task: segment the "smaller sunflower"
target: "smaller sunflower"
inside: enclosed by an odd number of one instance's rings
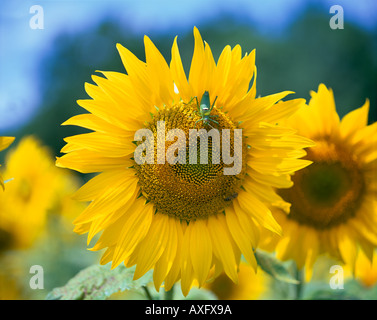
[[[13,142],[15,138],[14,137],[10,137],[0,136],[0,151],[1,151],[9,147],[9,145]],[[4,191],[4,181],[0,173],[0,185]]]
[[[238,276],[240,281],[236,284],[227,277],[225,273],[220,275],[212,281],[205,284],[204,288],[205,288],[211,291],[221,300],[260,300],[268,287],[268,279],[264,272],[260,270],[256,273],[252,267],[248,263],[241,262],[239,266]]]
[[[368,99],[363,106],[349,113],[340,121],[336,109],[332,90],[321,84],[316,92],[311,92],[311,99],[309,105],[299,110],[296,114],[289,118],[288,123],[302,135],[314,141],[316,145],[306,149],[307,153],[306,159],[314,163],[292,175],[293,187],[279,190],[278,194],[291,205],[289,214],[279,209],[273,209],[273,215],[282,227],[284,236],[279,239],[273,235],[261,245],[266,249],[276,249],[278,258],[285,260],[294,259],[299,269],[306,267],[307,280],[311,278],[313,264],[320,254],[327,253],[332,257],[354,267],[358,250],[362,250],[371,261],[373,252],[377,244],[377,177],[376,173],[377,155],[376,147],[377,139],[377,123],[367,126],[369,107]]]
[[[42,146],[38,140],[31,136],[21,139],[17,146],[9,151],[5,160],[4,170],[2,172],[5,177],[13,178],[12,182],[7,185],[6,192],[0,194],[0,250],[28,248],[43,231],[46,223],[48,214],[52,213],[65,214],[66,211],[72,211],[66,214],[68,219],[72,220],[71,214],[74,215],[83,207],[77,207],[74,201],[70,199],[71,195],[78,185],[73,178],[71,173],[62,169],[57,168],[54,164],[54,159],[47,148]],[[73,210],[75,205],[78,210]]]
[[[9,274],[4,273],[6,272],[1,271],[0,274],[0,301],[5,300],[18,300],[22,299],[22,296],[21,291],[16,281],[11,277],[9,277]]]

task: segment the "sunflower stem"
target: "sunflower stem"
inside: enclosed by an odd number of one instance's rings
[[[154,300],[151,294],[150,293],[149,289],[145,286],[142,286],[143,289],[147,298],[149,299],[147,300]]]
[[[164,296],[165,300],[175,300],[173,299],[174,293],[174,286],[172,286],[172,287],[169,291],[165,291],[165,295]]]
[[[303,271],[297,268],[297,265],[296,268],[296,278],[298,282],[298,283],[296,286],[295,299],[297,300],[301,300],[302,296],[303,289],[304,285],[304,280]]]

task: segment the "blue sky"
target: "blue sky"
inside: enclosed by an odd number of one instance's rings
[[[110,1],[88,0],[68,0],[28,1],[2,0],[0,15],[0,135],[6,135],[8,131],[23,124],[32,116],[40,102],[36,83],[38,76],[37,61],[41,54],[50,50],[53,39],[61,31],[73,33],[97,23],[105,16],[111,16],[120,21],[127,21],[127,25],[131,25],[135,32],[141,35],[159,32],[168,32],[176,34],[206,19],[210,19],[221,13],[242,14],[243,18],[249,19],[256,28],[268,36],[282,31],[303,11],[310,2],[322,2],[323,10],[328,12],[330,7],[335,4],[342,5],[346,21],[355,23],[366,29],[377,30],[377,1],[373,0],[341,0],[337,1],[323,0],[319,1],[311,0],[236,0],[230,1],[206,0],[160,0],[126,1],[114,0]],[[42,6],[44,13],[44,30],[32,30],[28,24],[32,15],[29,11],[32,6],[36,4]]]

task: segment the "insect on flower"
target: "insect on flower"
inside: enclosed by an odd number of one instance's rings
[[[209,91],[205,91],[201,99],[200,104],[196,96],[192,99],[196,99],[197,103],[197,108],[198,108],[197,112],[201,118],[195,122],[194,127],[196,127],[197,122],[203,121],[204,125],[208,124],[209,126],[213,128],[213,126],[208,122],[211,121],[214,123],[219,124],[216,120],[212,119],[215,117],[218,117],[218,115],[211,115],[211,111],[212,111],[214,106],[217,99],[217,95],[213,102],[211,106],[210,101]]]

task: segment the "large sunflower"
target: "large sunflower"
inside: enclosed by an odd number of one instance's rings
[[[367,126],[369,107],[368,99],[363,106],[349,113],[340,121],[336,109],[332,90],[321,84],[316,92],[312,92],[309,105],[303,108],[289,119],[289,124],[301,134],[313,140],[316,145],[307,149],[307,159],[314,163],[293,175],[294,187],[277,192],[288,202],[292,204],[288,215],[281,210],[273,209],[274,216],[282,227],[284,236],[270,242],[268,248],[276,249],[279,259],[294,259],[301,270],[306,265],[306,277],[310,279],[314,262],[321,253],[325,253],[353,267],[360,247],[371,261],[373,254],[373,249],[377,244],[377,177],[376,172],[377,154],[376,150],[377,136],[377,123]]]
[[[15,138],[13,137],[8,137],[0,136],[0,151],[1,151],[7,148],[13,142]],[[4,182],[2,177],[0,173],[0,185],[4,190]]]
[[[102,71],[104,77],[92,76],[96,85],[86,84],[86,91],[92,99],[77,101],[88,113],[73,117],[63,124],[83,126],[95,132],[65,138],[67,144],[62,150],[65,155],[57,159],[57,165],[86,173],[100,172],[78,191],[75,199],[92,202],[75,221],[75,231],[81,234],[88,232],[88,244],[96,233],[103,232],[92,250],[107,248],[101,260],[102,265],[112,261],[113,268],[124,262],[126,266],[136,265],[134,279],[139,278],[153,267],[154,283],[158,291],[163,282],[167,291],[180,279],[182,290],[186,296],[195,280],[201,287],[210,274],[218,275],[223,271],[232,281],[237,282],[237,268],[242,253],[250,264],[256,268],[253,248],[257,246],[260,225],[277,233],[281,231],[266,204],[282,202],[272,188],[291,186],[290,174],[308,165],[310,161],[298,159],[306,154],[302,148],[312,145],[310,140],[296,136],[294,130],[276,124],[297,111],[305,102],[301,99],[276,103],[292,92],[284,92],[255,99],[255,52],[241,56],[241,46],[224,48],[216,65],[208,44],[204,45],[199,31],[194,28],[195,46],[188,79],[183,68],[176,39],[173,44],[170,67],[149,38],[144,37],[146,62],[141,61],[118,43],[117,48],[128,74]],[[179,129],[188,137],[189,129],[231,129],[231,154],[241,162],[240,170],[232,175],[224,174],[224,169],[232,166],[224,163],[223,158],[217,163],[198,164],[188,163],[139,163],[134,159],[135,145],[141,146],[134,134],[140,129],[149,129],[155,141],[159,139],[157,134],[160,121],[164,121],[165,131]],[[232,129],[242,129],[242,142],[236,146]],[[199,106],[202,101],[206,107],[214,106],[207,119]],[[156,147],[152,149],[152,160],[159,157]],[[214,145],[210,140],[206,151],[211,152]],[[169,152],[172,142],[166,141],[165,149]],[[254,74],[254,84],[248,87]],[[189,158],[186,152],[180,159]],[[174,151],[169,157],[177,156]]]

